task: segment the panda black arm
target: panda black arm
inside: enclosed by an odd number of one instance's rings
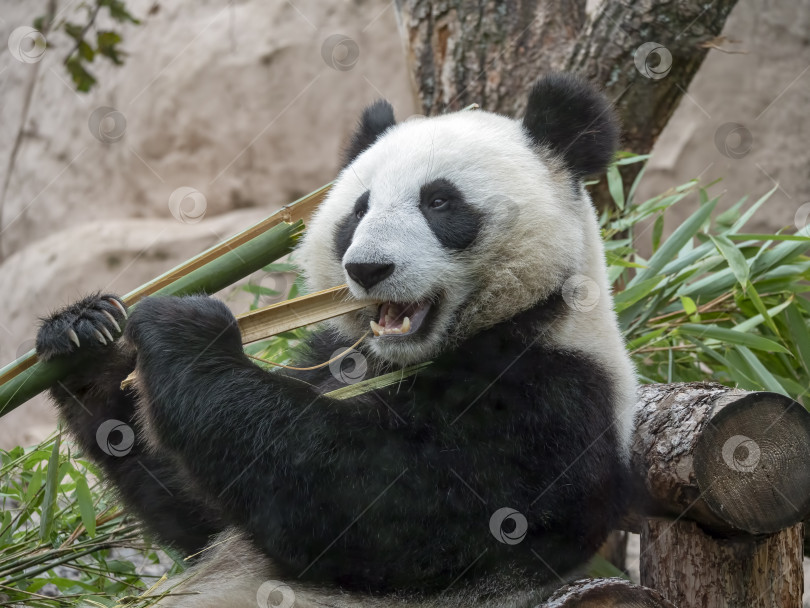
[[[593,554],[619,515],[622,494],[608,381],[588,359],[526,346],[511,336],[526,326],[521,322],[480,335],[470,352],[488,352],[488,357],[441,357],[411,383],[340,402],[323,397],[309,385],[280,374],[265,372],[244,356],[235,319],[223,303],[205,297],[153,299],[142,302],[126,330],[138,350],[138,375],[145,417],[157,439],[177,456],[184,469],[279,567],[282,575],[372,590],[443,587],[460,575],[513,563],[529,572],[545,569],[535,555],[561,573]],[[511,507],[528,516],[530,536],[517,546],[494,541],[490,517],[501,507]],[[598,500],[603,517],[593,518],[590,507]]]
[[[398,575],[411,579],[414,575],[395,564],[402,559],[396,537],[378,542],[389,549],[390,555],[361,555],[350,567],[330,554],[318,558],[354,519],[374,504],[389,511],[364,518],[363,524],[339,539],[342,545],[359,552],[369,537],[368,526],[382,517],[409,518],[408,504],[396,504],[394,488],[411,466],[415,451],[407,446],[406,436],[391,431],[391,414],[378,402],[358,400],[337,401],[320,396],[308,383],[258,368],[242,352],[241,338],[233,316],[223,303],[206,297],[181,298],[152,298],[142,301],[127,326],[126,334],[138,351],[137,377],[144,419],[154,438],[176,456],[198,485],[236,524],[247,530],[277,565],[296,577],[306,568],[305,577],[324,580],[354,568],[352,582],[376,580],[375,585]],[[435,487],[435,481],[422,477],[418,483]],[[459,555],[456,559],[471,561],[475,556]],[[399,570],[399,575],[370,570]]]
[[[37,353],[42,360],[70,359],[75,361],[75,370],[51,389],[51,394],[67,427],[85,455],[102,467],[106,480],[112,483],[129,512],[139,517],[158,540],[188,554],[197,553],[206,545],[210,536],[222,531],[222,523],[215,512],[188,493],[174,463],[166,452],[149,449],[136,415],[134,393],[120,389],[121,382],[135,366],[135,352],[116,340],[126,319],[125,305],[116,295],[96,294],[82,299],[45,319],[37,335]]]

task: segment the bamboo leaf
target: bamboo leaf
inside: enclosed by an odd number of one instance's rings
[[[745,287],[748,282],[748,278],[750,274],[750,269],[746,260],[741,251],[729,240],[722,235],[714,236],[710,235],[710,239],[715,245],[718,250],[728,263],[730,268],[741,286]]]
[[[625,205],[625,201],[622,178],[616,164],[611,164],[607,170],[607,176],[608,188],[611,196],[619,209],[624,209]]]
[[[701,207],[691,216],[685,220],[651,257],[647,268],[639,271],[629,285],[631,287],[648,279],[659,272],[669,262],[674,258],[683,247],[700,229],[703,224],[710,215],[716,204],[717,198]]]
[[[737,233],[750,219],[756,212],[771,196],[777,189],[779,185],[776,185],[752,205],[743,214],[731,227],[728,232],[731,233]]]
[[[716,326],[716,325],[684,324],[673,330],[673,334],[682,334],[695,337],[701,339],[712,339],[736,345],[745,346],[769,352],[780,352],[789,353],[789,351],[779,344],[773,341],[758,335],[746,333]]]
[[[756,356],[752,353],[750,349],[744,346],[735,346],[736,349],[748,365],[758,381],[761,382],[763,387],[770,391],[789,396],[788,392],[784,388],[778,380],[773,376]]]
[[[614,307],[616,312],[620,313],[646,296],[665,278],[662,276],[657,276],[635,284],[614,296]]]
[[[750,281],[747,281],[747,293],[751,301],[754,305],[758,312],[770,329],[781,339],[780,333],[767,309],[754,286]]]
[[[663,233],[664,225],[664,214],[659,214],[655,221],[653,226],[652,239],[652,245],[653,253],[659,249]]]
[[[39,537],[43,540],[47,540],[50,538],[53,528],[59,476],[59,451],[61,434],[57,434],[53,446],[47,467],[47,473],[45,481],[44,497],[40,514],[40,520]]]
[[[796,345],[800,359],[806,372],[810,374],[810,329],[808,329],[807,321],[804,319],[798,306],[794,301],[790,303],[785,312],[785,318],[791,337]]]
[[[95,537],[96,533],[96,514],[93,499],[87,482],[85,478],[79,478],[76,482],[76,497],[82,522],[91,537]]]
[[[371,378],[325,393],[324,396],[340,400],[346,399],[389,386],[393,384],[397,383],[406,378],[414,375],[431,364],[431,361],[414,365],[392,372],[379,376]]]

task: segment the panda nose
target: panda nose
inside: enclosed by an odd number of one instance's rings
[[[395,264],[391,263],[346,263],[345,268],[350,278],[366,289],[369,289],[391,275],[395,269]]]

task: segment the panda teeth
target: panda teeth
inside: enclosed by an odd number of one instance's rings
[[[399,335],[409,333],[411,325],[409,317],[405,317],[400,327],[394,328],[390,328],[381,326],[376,322],[372,320],[370,322],[370,327],[375,336],[388,335]]]

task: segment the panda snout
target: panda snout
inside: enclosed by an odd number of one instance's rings
[[[391,275],[395,269],[395,264],[391,263],[346,263],[344,266],[349,277],[367,290],[379,283]]]

